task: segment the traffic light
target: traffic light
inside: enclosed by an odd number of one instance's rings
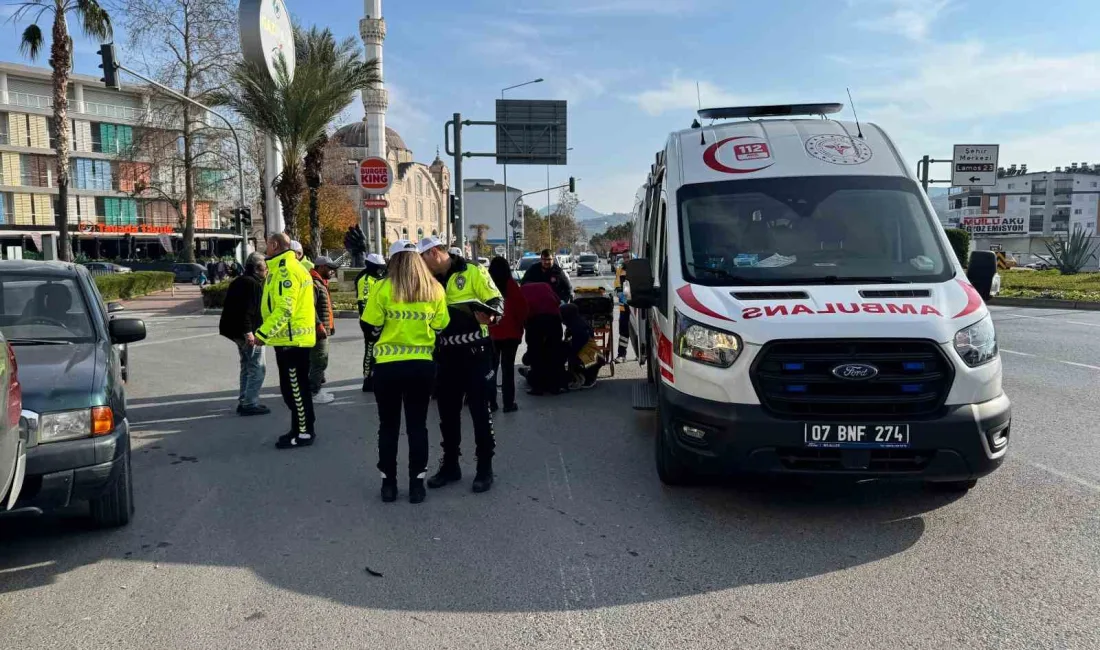
[[[576,191],[576,185],[575,178],[570,176],[568,186],[570,194],[571,193],[575,193]]]
[[[118,78],[118,65],[116,61],[116,55],[114,43],[102,44],[99,53],[103,62],[98,66],[104,70],[104,75],[101,79],[107,87],[116,90],[120,90],[121,88]]]
[[[452,193],[449,197],[450,220],[454,223],[458,223],[459,213],[459,203],[460,199]]]
[[[245,229],[251,228],[252,224],[251,207],[243,207],[237,210],[240,223]]]

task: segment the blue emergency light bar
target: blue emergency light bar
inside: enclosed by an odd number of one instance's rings
[[[699,109],[698,114],[699,118],[712,120],[727,119],[806,115],[825,115],[839,113],[845,108],[843,103],[814,103],[812,104],[800,104],[717,108]]]

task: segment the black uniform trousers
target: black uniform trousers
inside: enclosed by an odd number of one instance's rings
[[[527,358],[530,368],[526,377],[531,389],[538,392],[553,392],[561,390],[568,383],[565,371],[566,355],[563,340],[563,328],[560,316],[552,314],[541,314],[530,317],[526,324]]]
[[[628,310],[620,310],[618,320],[618,336],[617,357],[626,357],[629,340],[630,315]]]
[[[397,478],[397,460],[402,406],[404,409],[406,430],[409,448],[409,478],[422,478],[427,470],[429,451],[427,424],[427,416],[436,370],[435,362],[427,360],[410,360],[381,363],[374,366],[375,384],[375,395],[379,416],[378,449],[379,458],[377,468],[388,478]]]
[[[313,397],[309,387],[310,361],[311,348],[293,347],[275,347],[275,356],[279,374],[280,386],[283,399],[290,412],[291,418],[290,432],[312,436],[314,432],[314,420]]]
[[[461,438],[461,411],[465,398],[473,424],[477,459],[487,461],[494,456],[495,443],[488,391],[489,380],[492,375],[492,352],[487,342],[475,346],[464,345],[449,347],[437,347],[438,369],[436,391],[444,456],[445,460],[456,460],[460,456]]]
[[[361,320],[359,322],[364,338],[365,345],[363,363],[363,374],[364,378],[370,378],[372,375],[372,371],[374,364],[373,354],[374,346],[374,340],[370,337],[370,333],[373,328]]]

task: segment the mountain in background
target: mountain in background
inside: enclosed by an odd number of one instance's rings
[[[575,219],[589,237],[593,235],[605,232],[608,228],[628,222],[632,219],[633,215],[626,213],[603,214],[583,204],[578,204],[575,213]],[[547,213],[547,209],[544,207],[537,212],[544,217]],[[549,207],[551,212],[557,208],[555,203]]]

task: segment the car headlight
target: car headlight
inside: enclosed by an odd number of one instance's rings
[[[988,316],[968,327],[957,332],[954,338],[954,345],[958,354],[969,367],[976,367],[992,360],[997,356],[998,350],[994,326],[991,318]]]
[[[729,368],[738,357],[742,348],[742,341],[736,334],[712,328],[691,319],[676,311],[676,330],[674,340],[674,351],[676,355],[688,360],[723,368]]]
[[[87,409],[40,414],[37,429],[37,443],[46,443],[77,439],[108,434],[114,429],[113,412],[109,407],[100,406]]]

